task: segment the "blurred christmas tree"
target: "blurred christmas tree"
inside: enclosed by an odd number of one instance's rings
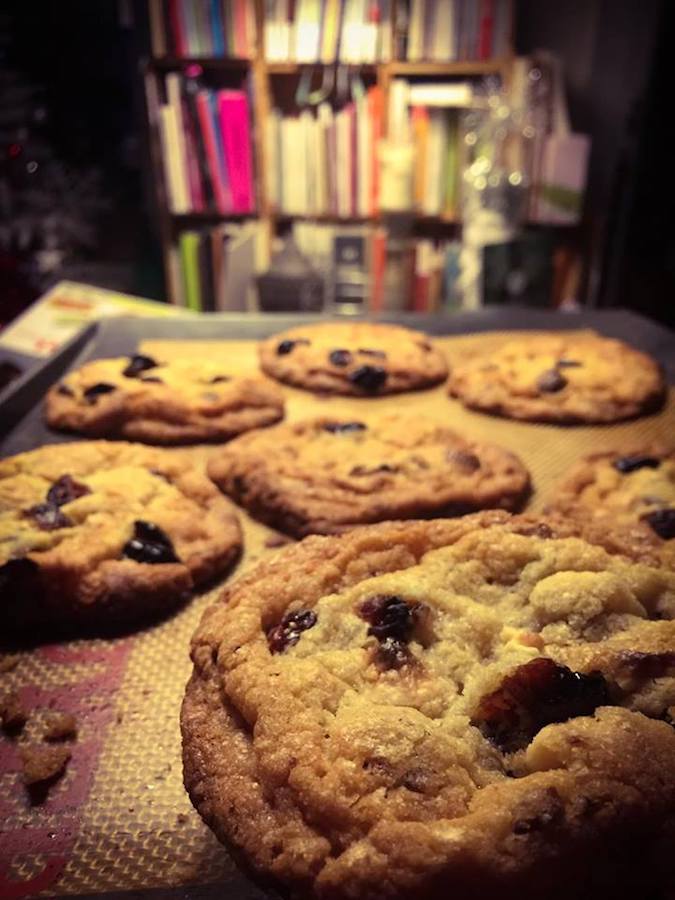
[[[0,95],[4,99],[0,109],[0,271],[4,292],[0,321],[7,321],[16,310],[7,307],[23,306],[58,278],[63,266],[96,243],[96,220],[110,205],[101,190],[101,174],[95,167],[75,168],[58,158],[49,136],[49,116],[41,88],[8,62],[10,18],[3,15],[0,19]]]

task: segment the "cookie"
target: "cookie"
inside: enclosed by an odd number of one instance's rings
[[[247,430],[272,424],[283,417],[283,395],[276,385],[263,377],[234,375],[224,362],[196,358],[180,358],[166,363],[141,354],[130,357],[95,360],[70,373],[46,395],[46,418],[51,427],[95,437],[121,438],[165,445],[227,440]]]
[[[628,451],[611,451],[596,453],[583,458],[572,467],[555,491],[547,507],[548,512],[578,519],[593,524],[599,529],[615,530],[620,527],[659,553],[664,564],[675,566],[675,450],[659,446],[651,446]]]
[[[312,533],[336,533],[356,525],[386,520],[460,514],[488,507],[517,508],[529,489],[529,474],[518,458],[500,447],[468,440],[446,427],[418,416],[394,415],[378,419],[344,420],[325,418],[283,425],[239,437],[210,457],[208,475],[229,495],[258,518],[297,537]]]
[[[612,555],[576,536],[560,537],[546,520],[491,511],[453,520],[389,522],[330,537],[311,537],[278,553],[232,585],[205,615],[192,641],[193,674],[187,688],[181,716],[185,783],[195,807],[221,840],[236,849],[253,868],[294,888],[298,896],[360,900],[418,898],[618,897],[617,884],[639,897],[673,882],[672,853],[667,848],[675,821],[675,574]]]
[[[196,588],[227,569],[241,548],[241,534],[234,509],[184,451],[168,451],[119,442],[100,441],[47,446],[0,461],[0,630],[42,623],[66,630],[76,625],[102,631],[168,611]]]
[[[453,366],[449,387],[450,393],[471,408],[521,420],[561,423],[602,423],[622,420],[655,410],[664,401],[665,383],[659,367],[650,357],[619,341],[585,333],[563,332],[514,338],[496,348],[492,346],[484,352],[478,352]]]
[[[269,375],[285,383],[310,390],[357,396],[369,396],[401,392],[430,387],[447,378],[447,364],[444,356],[423,333],[392,325],[363,322],[328,322],[293,328],[266,340],[260,346],[261,368]]]

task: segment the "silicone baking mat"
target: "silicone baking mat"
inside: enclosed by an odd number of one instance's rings
[[[218,597],[219,586],[194,601],[170,619],[136,634],[112,641],[78,641],[44,646],[12,656],[0,654],[0,693],[16,688],[26,706],[36,711],[22,740],[31,738],[45,709],[54,708],[75,713],[80,729],[65,776],[50,789],[44,802],[32,805],[20,781],[17,741],[0,737],[0,897],[14,898],[68,894],[92,894],[219,882],[218,896],[249,900],[270,896],[237,871],[226,850],[220,846],[192,808],[182,786],[178,712],[189,672],[188,641],[205,607]],[[394,411],[425,414],[470,435],[499,443],[520,455],[531,471],[534,491],[526,509],[537,511],[561,473],[581,454],[605,448],[629,449],[656,440],[672,440],[675,433],[675,389],[661,413],[614,426],[564,427],[519,423],[466,410],[440,387],[428,391],[374,399],[328,398],[285,387],[288,420],[315,414],[350,417]],[[196,349],[200,355],[222,356],[225,371],[257,369],[255,341],[186,342],[147,340],[138,349],[162,357]],[[233,578],[263,555],[273,553],[274,533],[241,513],[246,549]],[[438,338],[451,359],[481,343],[502,340],[503,334]],[[196,466],[218,448],[195,448],[192,452]]]

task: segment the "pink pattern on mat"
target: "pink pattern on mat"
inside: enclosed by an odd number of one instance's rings
[[[70,858],[79,833],[81,810],[89,795],[108,728],[114,719],[116,694],[121,684],[134,639],[127,638],[110,645],[76,646],[48,645],[35,651],[36,657],[54,667],[82,666],[82,679],[56,687],[44,687],[37,678],[17,689],[27,709],[57,708],[64,712],[72,712],[78,720],[80,734],[72,746],[72,757],[63,780],[53,786],[42,803],[33,807],[19,780],[9,785],[11,796],[0,792],[0,897],[12,900],[33,896],[54,886]],[[20,760],[16,744],[5,740],[0,745],[0,771],[4,773],[20,772]],[[27,881],[10,876],[13,864],[29,856],[43,858],[42,869]]]

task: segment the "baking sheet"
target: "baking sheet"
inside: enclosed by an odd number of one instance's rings
[[[36,711],[51,707],[76,713],[80,731],[66,775],[50,791],[45,802],[32,807],[21,784],[16,743],[0,739],[0,897],[52,896],[59,894],[88,894],[219,883],[212,896],[256,900],[275,895],[260,889],[238,870],[190,805],[182,785],[178,712],[190,665],[187,652],[190,637],[204,608],[219,595],[220,586],[199,597],[171,618],[140,633],[112,641],[73,641],[20,652],[15,668],[0,674],[0,692],[17,687],[25,703]],[[617,446],[624,449],[675,435],[675,392],[672,388],[666,408],[658,414],[620,425],[563,427],[515,422],[466,410],[440,386],[432,390],[380,398],[328,398],[285,387],[289,420],[320,413],[338,417],[397,411],[424,414],[475,437],[497,442],[519,454],[530,470],[535,489],[526,509],[539,510],[554,482],[581,453]],[[135,332],[120,323],[90,340],[76,360],[136,350],[163,356],[191,351],[222,356],[228,368],[243,371],[257,369],[256,343],[252,340],[166,341],[166,323],[151,332],[159,336],[137,342]],[[3,454],[66,438],[47,432],[36,407],[4,444]],[[246,549],[233,577],[275,550],[265,545],[275,533],[241,513]],[[440,337],[439,342],[451,359],[476,345],[503,339],[504,333]],[[675,340],[660,331],[665,358],[675,359]],[[218,449],[201,447],[191,450],[196,466]],[[211,896],[185,889],[175,896]],[[39,711],[28,729],[39,728]],[[265,320],[268,333],[280,326]]]

